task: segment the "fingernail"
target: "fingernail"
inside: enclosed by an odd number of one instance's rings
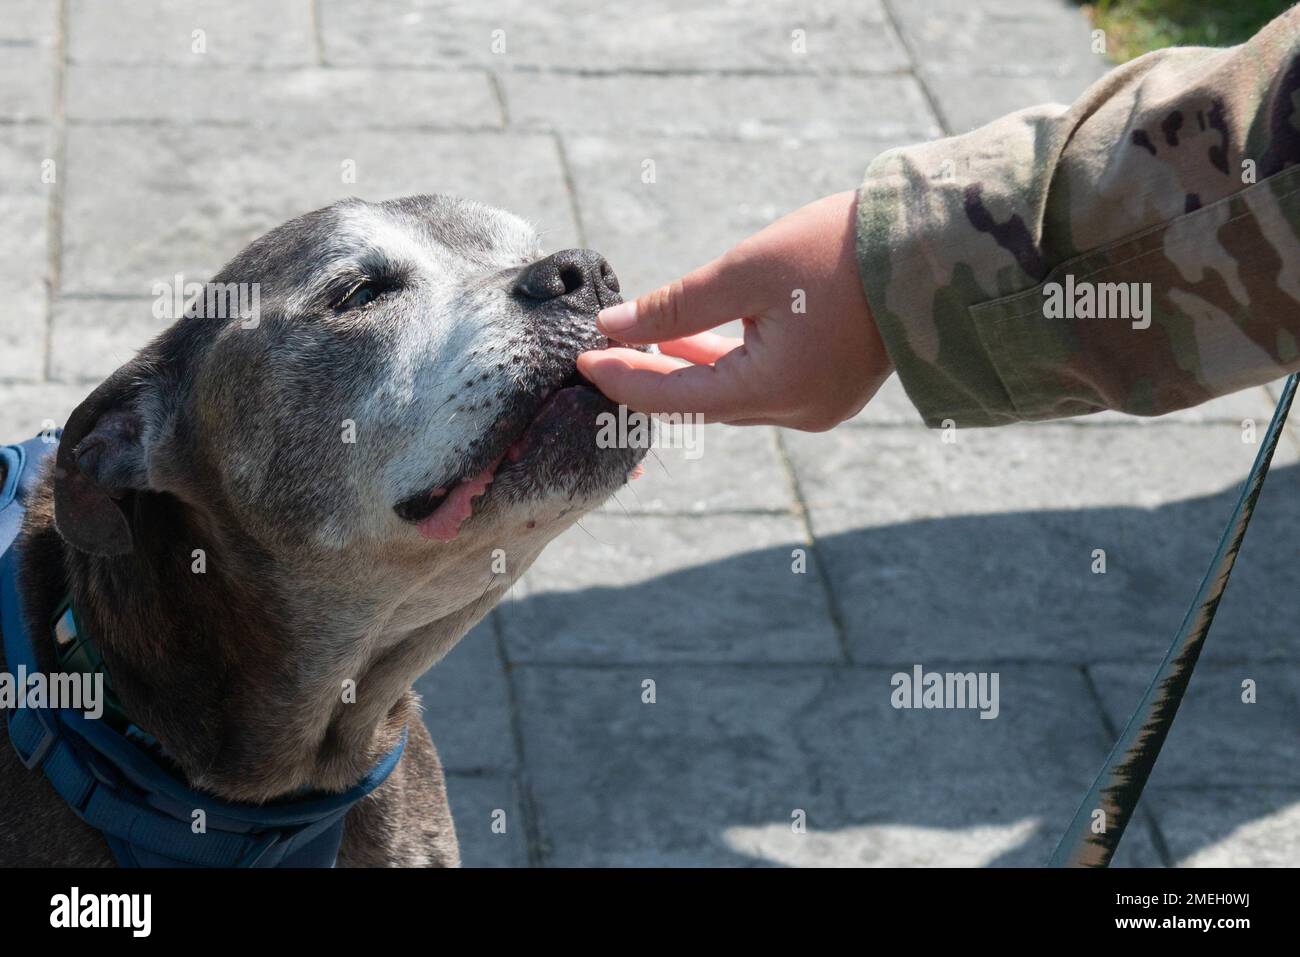
[[[612,333],[625,330],[636,324],[636,301],[629,301],[600,311],[597,317],[597,324],[605,333]]]

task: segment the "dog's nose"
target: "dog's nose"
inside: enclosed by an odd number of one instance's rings
[[[531,264],[522,271],[516,281],[515,290],[519,295],[538,301],[548,301],[571,296],[577,297],[590,296],[595,298],[597,305],[602,307],[616,301],[620,286],[616,275],[604,257],[589,249],[566,249]]]

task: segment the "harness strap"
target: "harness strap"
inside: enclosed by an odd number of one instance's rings
[[[23,512],[21,508],[11,507],[19,498],[20,485],[28,471],[26,467],[29,443],[0,447],[0,463],[4,464],[6,470],[4,479],[0,486],[0,556],[8,552],[20,529]]]
[[[349,809],[384,782],[400,760],[409,735],[404,727],[400,740],[358,784],[343,793],[261,805],[234,804],[192,789],[105,720],[91,719],[72,708],[23,706],[7,710],[9,739],[25,768],[40,769],[77,816],[103,834],[120,865],[128,866],[272,867],[279,866],[333,866]],[[38,674],[39,667],[23,616],[17,578],[17,550],[11,547],[20,527],[25,497],[35,484],[38,463],[49,453],[38,438],[17,446],[0,447],[7,474],[0,489],[0,628],[3,632],[6,667],[13,673]]]
[[[1300,380],[1300,372],[1288,378],[1264,439],[1212,561],[1168,651],[1049,860],[1049,866],[1107,867],[1140,800],[1146,782],[1172,725],[1220,603],[1265,480]],[[1104,813],[1099,833],[1094,833],[1094,817],[1099,810]]]

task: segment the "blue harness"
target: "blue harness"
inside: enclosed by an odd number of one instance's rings
[[[332,867],[336,861],[347,812],[384,782],[400,758],[408,736],[404,728],[400,742],[356,785],[344,793],[260,805],[234,804],[194,791],[139,744],[151,740],[143,730],[129,724],[121,731],[70,708],[21,706],[7,710],[9,739],[25,767],[40,770],[79,817],[102,833],[120,865],[131,867]],[[40,672],[34,645],[25,625],[17,583],[17,555],[13,545],[41,466],[56,446],[48,437],[0,448],[0,458],[7,470],[0,492],[0,617],[7,670],[12,674]]]

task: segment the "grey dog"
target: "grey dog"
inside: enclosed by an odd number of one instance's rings
[[[420,719],[412,683],[486,614],[547,543],[626,481],[645,449],[599,447],[595,422],[614,405],[577,375],[574,358],[583,350],[609,346],[593,324],[596,311],[619,300],[617,279],[602,257],[583,249],[542,257],[534,229],[513,214],[441,195],[374,204],[352,199],[292,220],[250,244],[212,282],[257,284],[257,323],[196,313],[178,320],[93,392],[72,415],[18,540],[24,608],[32,634],[46,635],[59,598],[70,592],[130,718],[154,736],[191,786],[231,801],[258,803],[305,791],[339,792],[353,785],[409,728],[409,743],[389,780],[348,813],[339,865],[455,865],[459,856],[438,755]],[[93,865],[113,862],[100,834],[79,820],[40,774],[24,770],[6,741],[0,741],[0,864]],[[206,571],[193,573],[199,549]]]

